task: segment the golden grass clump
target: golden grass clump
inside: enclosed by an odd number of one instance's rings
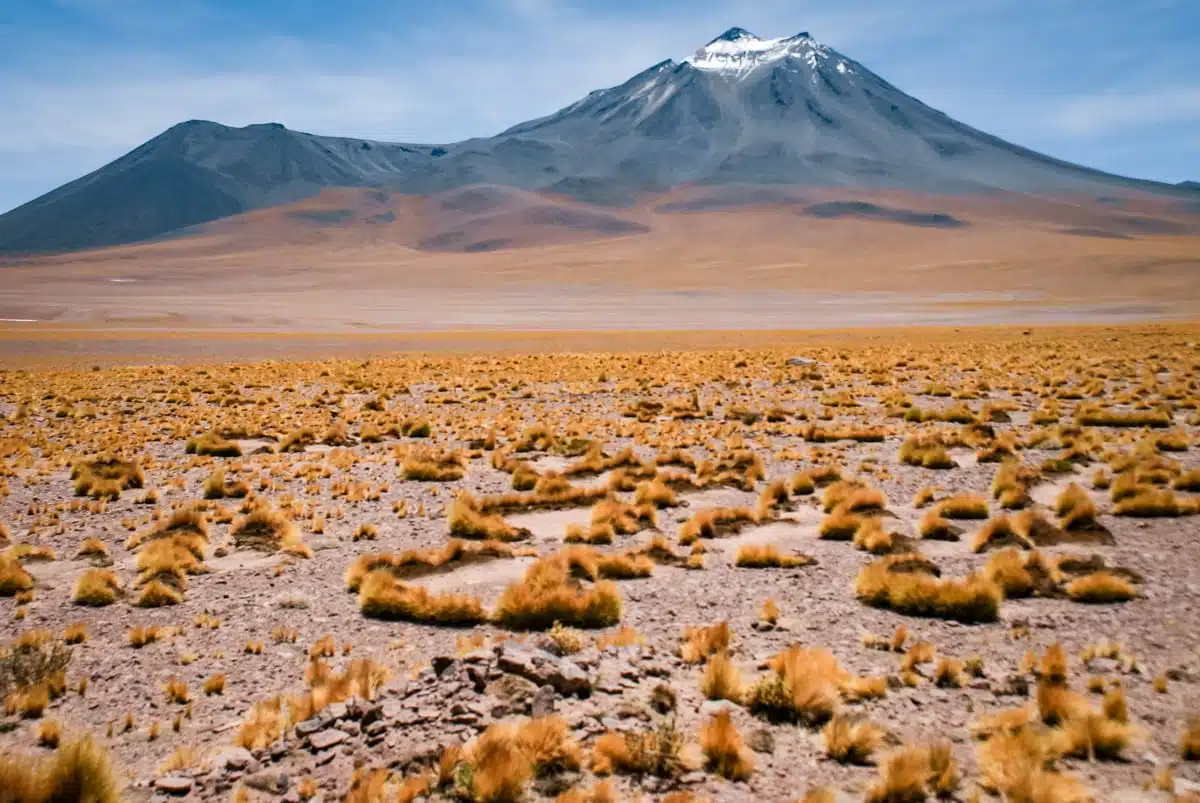
[[[736,566],[744,568],[796,568],[812,564],[812,559],[804,555],[785,555],[780,553],[778,547],[772,544],[762,545],[747,544],[740,546],[735,559]]]
[[[602,579],[587,588],[571,577],[570,568],[564,555],[560,554],[537,561],[527,569],[522,580],[507,587],[498,601],[492,617],[497,624],[515,630],[546,630],[558,622],[565,626],[585,628],[603,628],[619,622],[621,611],[621,597],[614,582]]]
[[[377,553],[360,555],[345,571],[344,580],[347,591],[357,592],[367,574],[378,569],[388,569],[398,580],[409,580],[463,566],[499,559],[515,557],[524,553],[504,542],[489,540],[479,542],[451,539],[441,549],[411,550],[401,553]]]
[[[638,505],[650,504],[657,508],[664,508],[676,506],[678,501],[675,491],[660,478],[656,477],[650,480],[637,484],[634,501]]]
[[[143,488],[145,481],[145,473],[140,463],[136,460],[129,461],[110,454],[106,454],[88,459],[80,460],[73,464],[71,474],[76,495],[81,496],[89,496],[96,499],[117,499],[121,492],[129,488]]]
[[[92,803],[120,803],[122,796],[117,774],[106,751],[88,736],[72,741],[59,744],[50,756],[38,760],[12,753],[0,758],[0,799],[14,803],[65,803],[69,801]]]
[[[459,626],[479,624],[487,620],[486,612],[478,599],[463,595],[433,593],[419,586],[403,584],[390,570],[377,569],[370,572],[362,579],[359,594],[359,608],[363,615],[371,618]]]
[[[706,664],[700,680],[700,689],[706,698],[713,700],[729,700],[733,702],[740,702],[743,694],[743,684],[740,672],[726,651],[720,651],[710,656]]]
[[[88,625],[84,622],[76,622],[70,624],[64,629],[63,642],[67,644],[78,644],[85,643],[88,638]]]
[[[76,604],[90,606],[105,606],[114,603],[120,595],[122,590],[121,583],[115,572],[109,569],[90,568],[86,570],[76,582],[71,600]]]
[[[1080,425],[1102,427],[1139,428],[1167,428],[1173,423],[1169,410],[1124,412],[1103,408],[1095,404],[1080,405],[1076,412],[1076,419]]]
[[[1098,526],[1096,506],[1084,489],[1075,483],[1071,483],[1062,492],[1055,501],[1055,513],[1060,517],[1062,529],[1069,531],[1076,530],[1093,529]]]
[[[1186,761],[1200,761],[1200,716],[1192,716],[1186,722],[1180,740],[1179,750],[1181,758]]]
[[[523,540],[531,536],[530,531],[513,527],[504,520],[500,514],[484,512],[478,500],[464,491],[451,504],[447,519],[451,535],[461,538],[508,542]]]
[[[109,547],[104,541],[97,537],[91,536],[83,541],[80,545],[75,554],[76,560],[90,558],[102,561],[109,557]]]
[[[1014,547],[1025,549],[1032,549],[1035,545],[1021,533],[1011,517],[1007,515],[999,515],[990,519],[971,537],[971,551],[978,553],[992,549]]]
[[[842,689],[853,677],[842,668],[834,656],[823,648],[810,649],[792,646],[773,657],[769,663],[770,672],[758,680],[746,695],[746,703],[751,711],[772,721],[799,722],[810,725],[819,725],[827,721],[836,713]]]
[[[878,779],[867,790],[863,803],[920,803],[932,795],[941,798],[951,797],[955,792],[961,780],[957,765],[947,744],[942,743],[931,747],[906,746],[886,757],[880,766]]]
[[[1131,495],[1116,502],[1112,512],[1118,516],[1145,518],[1177,517],[1196,514],[1200,508],[1194,500],[1180,500],[1172,490],[1147,487],[1142,487]],[[1118,487],[1114,484],[1114,490]]]
[[[938,439],[919,435],[912,435],[905,439],[900,448],[899,457],[902,463],[909,465],[932,469],[944,470],[956,468],[957,464],[946,451],[945,447]]]
[[[869,763],[873,753],[883,742],[885,733],[882,728],[866,720],[838,714],[830,720],[822,730],[822,734],[826,755],[839,763],[864,765]]]
[[[905,614],[947,619],[968,623],[997,621],[1003,593],[998,586],[981,575],[972,573],[963,579],[940,579],[925,570],[907,570],[914,565],[908,555],[886,557],[872,563],[860,570],[855,583],[856,594],[860,600],[873,607],[886,608]]]
[[[706,768],[730,780],[744,780],[752,774],[754,769],[754,762],[752,753],[745,745],[728,711],[722,711],[701,726],[700,735],[700,745],[706,760]]]
[[[1065,590],[1068,597],[1077,602],[1093,604],[1100,604],[1130,601],[1138,596],[1137,588],[1126,578],[1107,570],[1100,570],[1075,579],[1068,583]]]
[[[565,722],[559,717],[552,716],[518,722],[502,722],[491,725],[468,747],[453,746],[444,751],[439,764],[439,783],[453,788],[454,795],[482,803],[514,803],[522,798],[526,787],[533,779],[580,769],[582,761],[582,753]]]
[[[1094,799],[1077,779],[1054,771],[1053,765],[1060,752],[1050,731],[1022,725],[1014,729],[998,732],[983,741],[977,749],[978,761],[981,771],[980,783],[983,788],[1008,800],[1036,803],[1093,803]]]
[[[441,453],[426,450],[410,452],[403,462],[401,471],[405,479],[426,482],[456,481],[462,479],[466,472],[465,459],[462,454],[457,452]]]
[[[957,494],[939,502],[936,507],[939,515],[948,519],[987,519],[989,514],[987,502],[983,497],[969,494]]]
[[[682,751],[684,739],[675,726],[674,718],[664,718],[656,729],[650,731],[617,733],[610,731],[600,735],[594,743],[591,767],[594,774],[602,776],[617,773],[636,775],[651,775],[669,778],[678,776],[687,768]]]
[[[703,662],[709,657],[720,652],[727,652],[732,641],[732,630],[727,622],[724,621],[713,625],[688,627],[684,630],[680,646],[680,655],[686,664],[697,664]]]
[[[205,679],[202,685],[203,693],[208,696],[218,695],[223,694],[226,683],[226,677],[225,673],[217,673]]]
[[[217,433],[210,431],[188,439],[185,445],[185,453],[190,454],[221,457],[238,457],[242,454],[239,445],[234,441],[227,440]]]
[[[760,523],[760,518],[756,511],[742,507],[736,508],[707,508],[699,510],[683,523],[678,534],[678,542],[682,545],[689,545],[702,538],[712,539],[736,533],[748,525]]]
[[[237,549],[249,549],[271,553],[280,551],[306,558],[312,557],[312,551],[302,540],[298,529],[284,512],[264,504],[256,504],[246,515],[235,521],[230,531],[230,536]]]

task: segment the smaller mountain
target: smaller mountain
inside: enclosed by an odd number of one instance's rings
[[[1195,190],[1200,191],[1200,181],[1187,180],[1178,183],[1176,186],[1186,189]]]

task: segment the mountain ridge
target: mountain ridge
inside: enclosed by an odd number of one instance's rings
[[[1168,194],[1186,192],[1188,188],[1116,176],[1041,154],[970,127],[902,92],[866,67],[805,33],[768,41],[735,26],[682,62],[666,59],[612,87],[596,90],[554,113],[517,124],[493,136],[440,145],[401,143],[311,134],[268,122],[237,128],[197,119],[180,123],[105,166],[0,216],[0,253],[21,254],[69,251],[142,241],[243,212],[295,202],[328,188],[375,186],[421,196],[479,184],[555,193],[597,205],[623,205],[639,195],[691,184],[789,184],[809,186],[896,189],[948,194],[1002,191],[1108,193],[1121,190]]]

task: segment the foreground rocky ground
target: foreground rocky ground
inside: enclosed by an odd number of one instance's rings
[[[2,753],[46,760],[87,733],[109,753],[125,799],[400,799],[743,800],[1185,800],[1200,788],[1200,594],[1196,439],[1200,332],[1190,326],[863,336],[776,348],[635,354],[459,356],[67,371],[5,369],[0,384],[0,595],[4,622]]]

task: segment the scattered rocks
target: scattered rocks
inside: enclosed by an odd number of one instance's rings
[[[505,643],[496,649],[497,665],[502,671],[522,677],[540,686],[550,684],[559,694],[585,696],[592,691],[592,683],[585,671],[570,660],[560,658],[542,650],[531,649],[516,645]]]
[[[539,688],[533,697],[531,709],[531,716],[535,717],[542,717],[550,715],[555,711],[558,695],[554,685],[546,684]]]

